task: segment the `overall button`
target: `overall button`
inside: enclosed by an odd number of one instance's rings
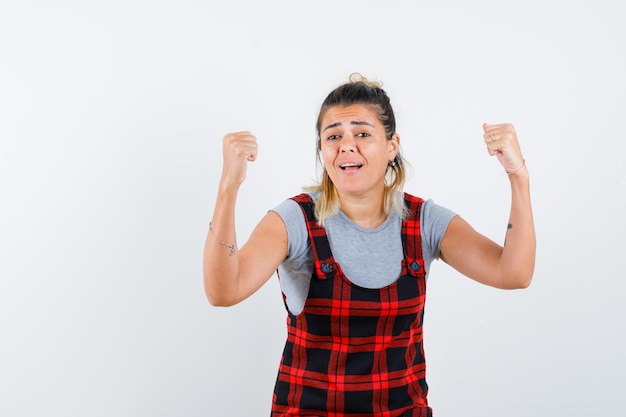
[[[416,272],[420,270],[421,266],[417,261],[413,261],[412,263],[411,261],[410,267],[412,270]]]
[[[321,271],[327,274],[332,272],[333,270],[333,268],[331,264],[325,263],[321,265]]]

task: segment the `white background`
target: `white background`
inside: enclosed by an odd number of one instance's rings
[[[626,107],[626,4],[621,1],[364,1],[159,1],[135,0],[96,2],[1,0],[0,19],[0,416],[267,416],[285,334],[285,313],[276,277],[251,298],[230,309],[211,307],[205,300],[202,284],[202,249],[212,212],[221,166],[221,138],[229,131],[250,130],[258,136],[260,153],[241,192],[238,208],[238,239],[241,244],[264,213],[316,178],[314,151],[316,112],[325,95],[355,71],[383,83],[396,109],[403,150],[414,169],[406,190],[453,209],[485,235],[502,242],[508,218],[509,192],[507,176],[483,148],[481,123],[514,122],[532,177],[532,193],[538,239],[537,267],[530,289],[507,292],[480,286],[438,261],[431,269],[425,327],[431,404],[437,416],[625,416],[623,394],[626,387],[624,273],[626,178],[624,119]]]

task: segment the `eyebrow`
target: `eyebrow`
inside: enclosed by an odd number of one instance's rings
[[[371,127],[374,128],[374,127],[371,123],[362,121],[351,121],[350,124],[353,125],[366,125]],[[342,123],[341,122],[337,122],[326,126],[323,130],[323,132],[327,130],[328,129],[337,127],[342,125]]]

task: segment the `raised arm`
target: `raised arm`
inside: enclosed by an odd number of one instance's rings
[[[451,220],[440,246],[441,258],[447,263],[463,274],[481,283],[498,288],[507,289],[525,288],[530,285],[534,270],[535,261],[536,241],[530,196],[529,174],[522,155],[515,130],[512,124],[490,125],[484,124],[484,138],[489,154],[497,157],[507,173],[511,184],[511,208],[504,246],[501,246],[477,232],[465,221],[458,216]]]
[[[208,300],[214,306],[231,306],[245,299],[258,290],[272,275],[287,253],[287,233],[281,218],[275,212],[268,212],[255,228],[247,242],[240,250],[237,246],[235,228],[235,210],[238,191],[246,176],[247,164],[256,160],[258,149],[256,138],[248,131],[227,134],[223,140],[223,168],[213,216],[205,242],[203,261],[204,289]]]

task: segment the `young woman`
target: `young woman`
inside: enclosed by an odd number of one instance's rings
[[[511,213],[504,247],[481,235],[452,211],[402,191],[406,172],[391,103],[382,86],[354,73],[348,82],[334,89],[322,103],[317,122],[318,156],[324,167],[320,183],[304,193],[284,201],[261,220],[240,250],[235,241],[235,207],[239,187],[245,179],[247,164],[257,159],[257,139],[249,132],[228,133],[223,140],[223,168],[213,216],[204,249],[204,281],[207,298],[212,305],[231,306],[254,294],[277,270],[288,315],[288,334],[273,395],[272,416],[432,416],[427,400],[422,332],[427,272],[433,259],[440,258],[461,273],[481,283],[503,289],[526,288],[531,282],[535,258],[535,238],[529,190],[529,175],[512,124],[483,125],[485,146],[490,155],[496,156],[508,174],[512,192]]]

